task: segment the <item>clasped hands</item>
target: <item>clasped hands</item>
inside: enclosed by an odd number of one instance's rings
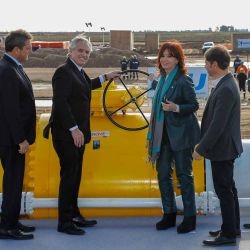
[[[202,158],[202,156],[195,150],[194,149],[193,155],[192,155],[194,160],[201,160]]]

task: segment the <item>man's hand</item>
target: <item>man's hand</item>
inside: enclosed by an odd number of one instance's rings
[[[18,152],[21,154],[25,154],[28,150],[29,148],[29,144],[27,140],[22,141],[24,142],[19,143],[19,148]]]
[[[71,132],[72,138],[73,136],[74,143],[76,147],[80,147],[84,145],[84,136],[82,132],[77,128],[72,131]]]
[[[193,155],[193,159],[196,160],[201,160],[202,156],[194,150]]]
[[[122,72],[120,71],[112,71],[114,72],[110,72],[106,73],[106,76],[108,80],[112,79],[115,78],[113,79],[120,77]]]
[[[164,111],[167,111],[176,112],[177,108],[177,105],[174,103],[168,100],[166,100],[166,103],[163,103],[162,101],[162,107]]]

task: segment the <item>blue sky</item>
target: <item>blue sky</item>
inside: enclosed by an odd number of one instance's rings
[[[155,30],[188,30],[208,29],[210,26],[214,31],[216,26],[227,25],[232,25],[236,28],[248,28],[250,31],[250,0],[235,1],[223,0],[181,0],[177,1],[159,0],[148,1],[134,0],[73,0],[69,1],[49,0],[34,1],[28,0],[25,1],[15,0],[10,1],[1,1],[1,14],[0,31],[8,31],[19,28],[23,28],[31,32],[46,31],[84,31],[88,33],[89,29],[85,26],[85,22],[91,22],[94,26],[89,31],[100,31],[100,27],[105,27],[105,31],[116,30],[130,30],[134,31]]]

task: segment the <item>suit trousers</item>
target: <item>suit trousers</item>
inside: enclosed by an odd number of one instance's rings
[[[233,176],[234,164],[234,160],[227,160],[225,161],[211,161],[212,173],[213,180],[215,191],[219,199],[220,203],[222,219],[222,223],[221,228],[223,236],[229,237],[236,238],[236,229],[240,230],[240,217],[238,197],[237,191],[234,180]]]
[[[53,144],[56,152],[59,158],[60,164],[60,174],[59,197],[58,207],[59,211],[59,222],[62,223],[69,222],[75,217],[80,215],[80,213],[77,202],[82,173],[82,165],[83,157],[85,146],[79,148],[75,146],[73,141],[69,141],[57,140],[53,138]]]
[[[164,214],[175,213],[177,212],[173,183],[173,168],[175,163],[176,174],[181,188],[182,198],[184,209],[184,216],[195,216],[196,214],[195,196],[194,189],[194,182],[192,170],[192,158],[193,148],[189,148],[184,150],[178,151],[172,151],[169,140],[162,140],[160,155],[157,161],[156,165],[158,173],[158,180]]]
[[[21,154],[18,152],[19,148],[18,146],[0,146],[0,157],[4,172],[3,177],[3,190],[2,194],[3,194],[1,210],[2,210],[0,228],[7,229],[16,229],[20,213],[22,193],[23,181],[24,177],[25,161],[25,154]]]

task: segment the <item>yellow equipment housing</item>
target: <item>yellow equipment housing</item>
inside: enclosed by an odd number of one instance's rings
[[[78,198],[160,198],[156,169],[151,166],[147,160],[146,137],[147,129],[136,131],[131,131],[123,130],[114,125],[104,114],[102,110],[102,100],[103,88],[92,92],[92,114],[91,119],[92,141],[86,146],[86,150],[84,155],[82,181]],[[38,118],[37,127],[37,136],[35,144],[32,146],[26,158],[26,164],[24,186],[23,191],[34,193],[34,198],[54,198],[58,197],[60,169],[58,158],[53,147],[50,134],[49,140],[43,139],[42,132],[48,121],[50,114],[43,114]],[[127,216],[150,215],[161,215],[161,208],[106,208],[83,208],[83,214],[87,216]],[[126,91],[118,89],[114,83],[110,91],[111,99],[107,101],[109,109],[115,109],[127,102]],[[193,161],[193,168],[195,179],[195,191],[198,193],[205,191],[204,178],[204,161]],[[140,126],[143,119],[139,113],[132,112],[124,114],[116,114],[116,121],[129,126],[132,124]],[[36,218],[57,217],[57,208],[35,208],[33,213],[29,216]],[[176,195],[180,195],[178,183],[175,177],[174,183]],[[134,90],[138,95],[138,89]],[[149,118],[149,114],[145,115]],[[139,104],[142,105],[143,101]]]

